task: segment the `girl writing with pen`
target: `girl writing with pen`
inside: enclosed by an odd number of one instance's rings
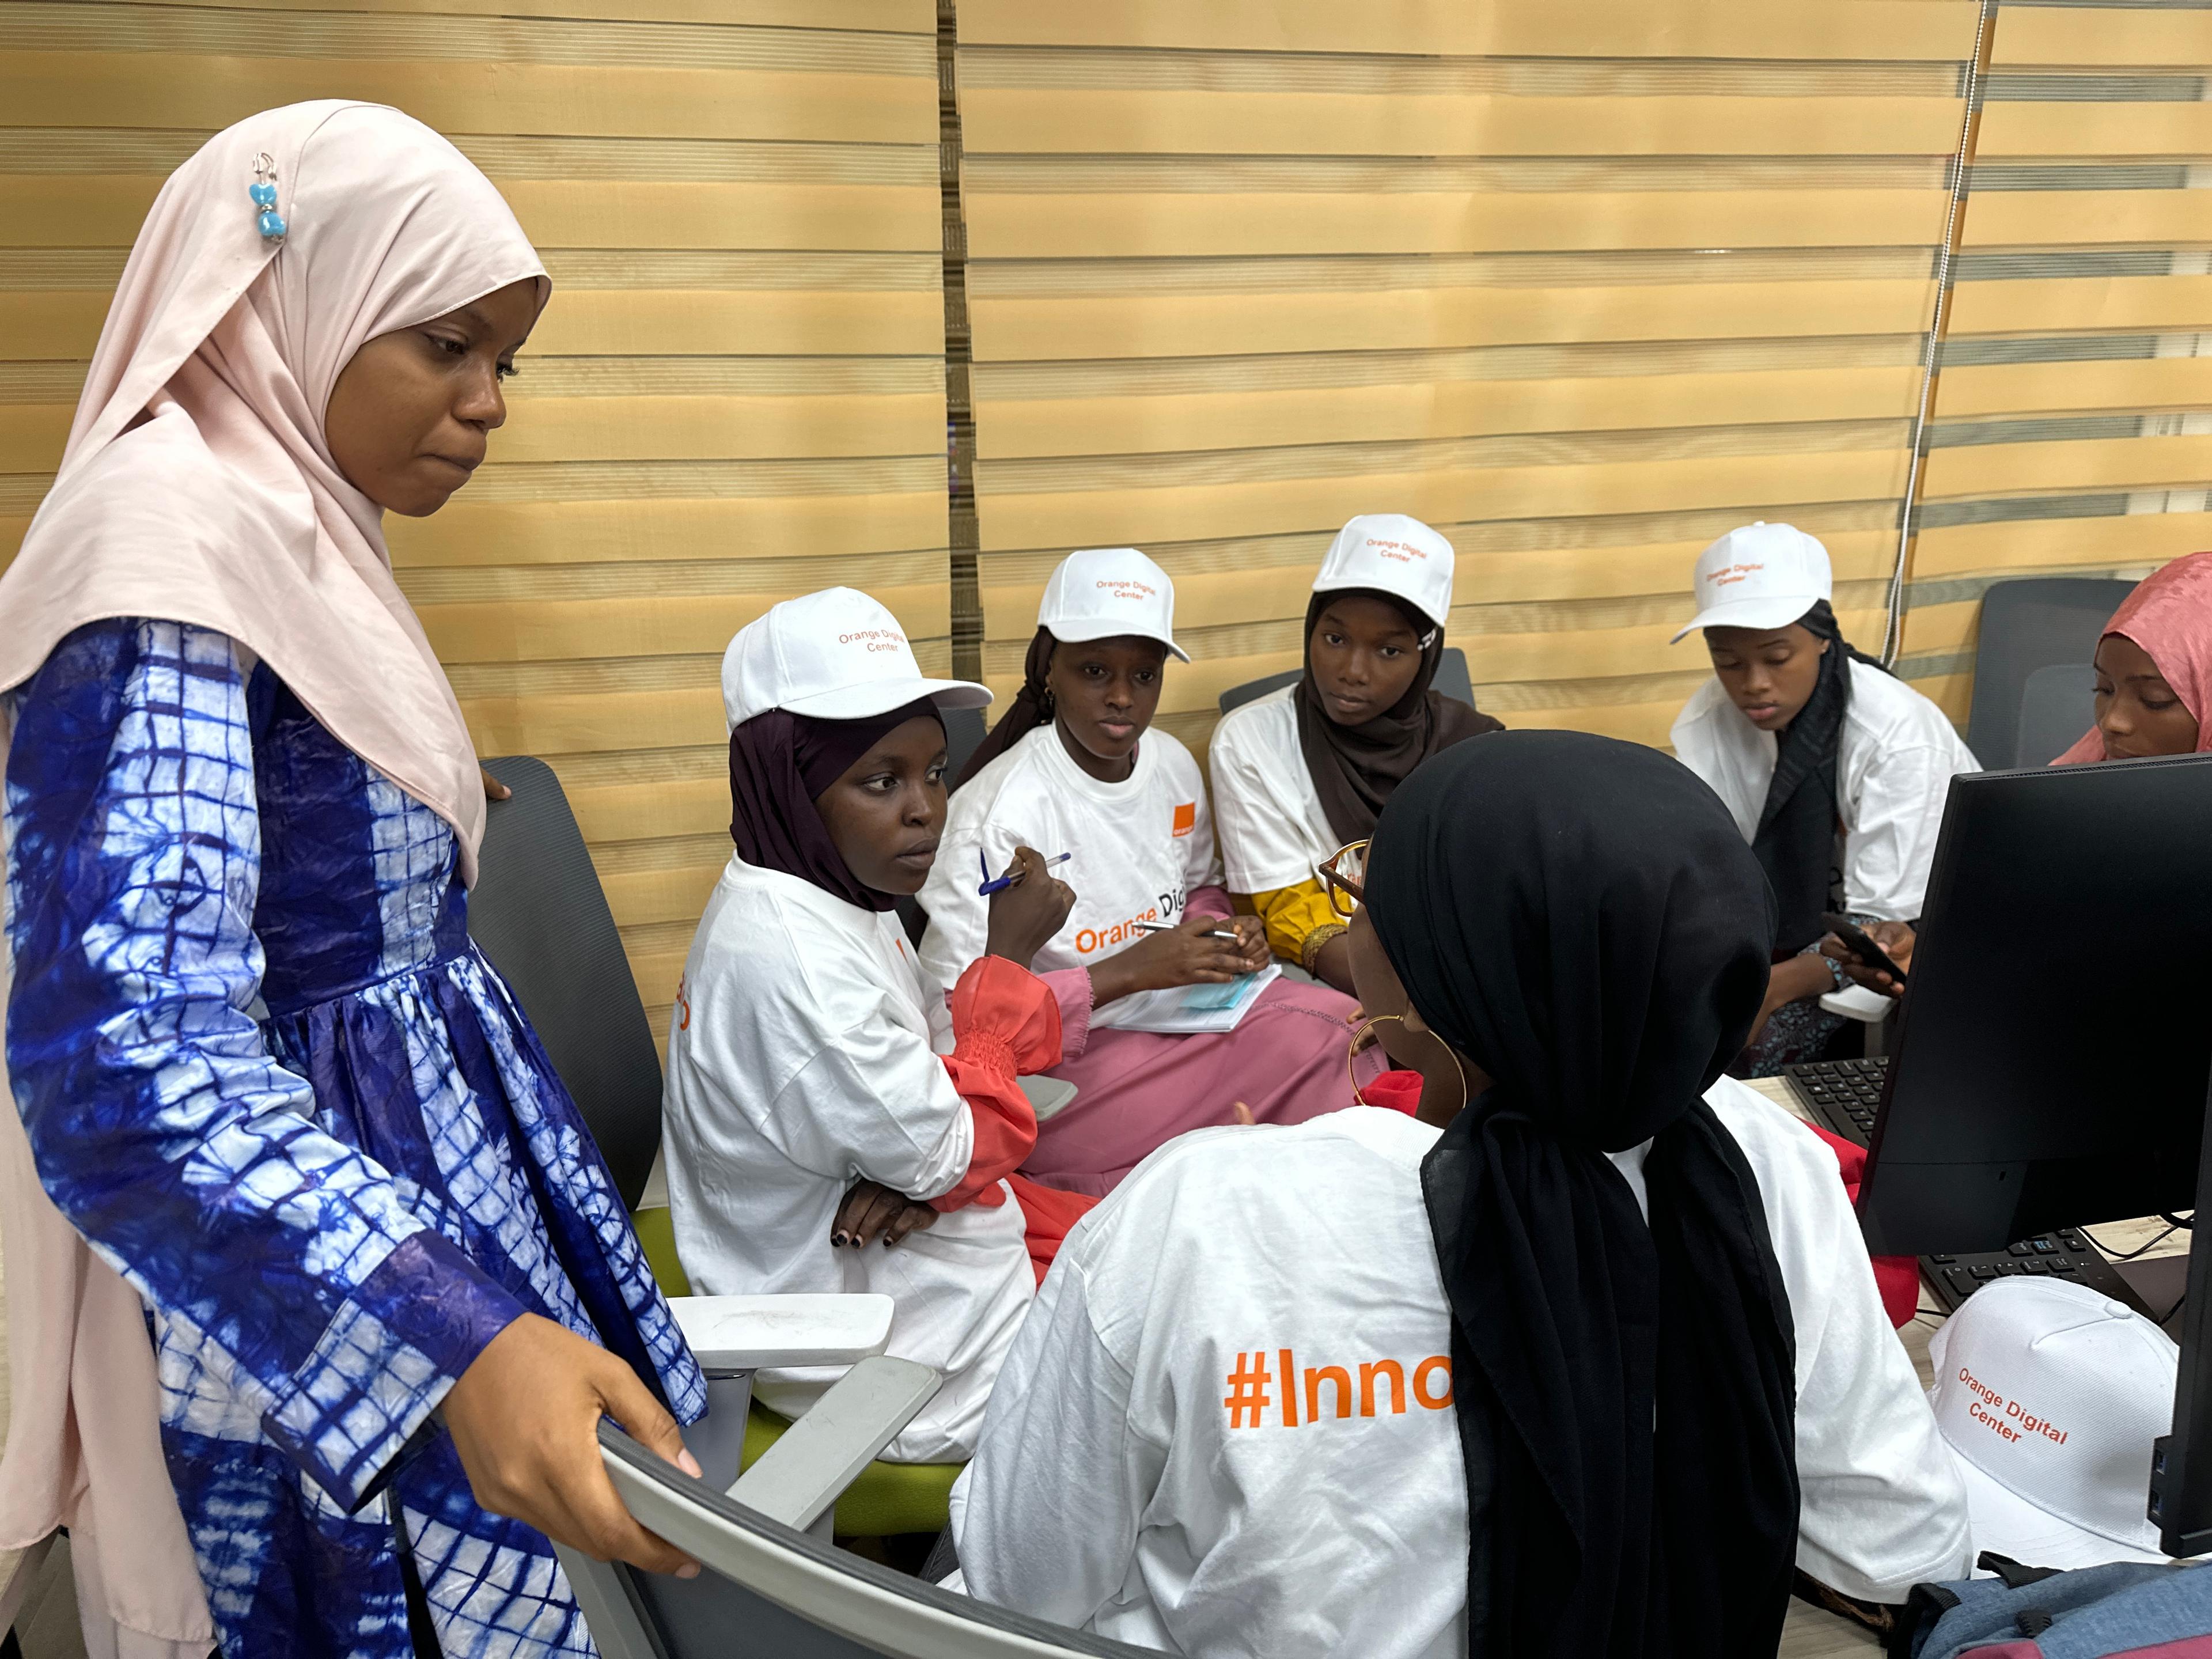
[[[1267,967],[1270,953],[1261,919],[1234,916],[1223,879],[1205,787],[1194,759],[1171,734],[1153,728],[1167,657],[1184,658],[1172,639],[1173,585],[1164,572],[1139,550],[1079,551],[1060,563],[1047,586],[1019,696],[971,760],[953,798],[939,859],[919,897],[931,921],[920,952],[926,972],[947,992],[988,949],[990,900],[974,873],[1007,871],[1018,846],[1071,855],[1064,870],[1076,896],[1068,917],[1037,951],[1031,965],[1060,1004],[1062,1057],[1048,1073],[1077,1085],[1075,1100],[1042,1126],[1024,1171],[1041,1183],[1103,1195],[1161,1143],[1186,1130],[1229,1122],[1240,1100],[1259,1122],[1293,1123],[1352,1103],[1352,1072],[1364,1082],[1382,1070],[1382,1057],[1370,1050],[1348,1064],[1352,1000],[1325,987],[1279,980],[1264,988],[1231,1030],[1193,1033],[1136,1029],[1149,1002],[1138,994],[1229,982]]]

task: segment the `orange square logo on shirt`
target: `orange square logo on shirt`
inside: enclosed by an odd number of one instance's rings
[[[1173,811],[1172,833],[1174,837],[1180,838],[1194,833],[1195,819],[1195,802],[1188,802],[1176,805]]]

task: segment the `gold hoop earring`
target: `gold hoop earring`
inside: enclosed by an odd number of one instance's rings
[[[1370,1034],[1376,1025],[1389,1020],[1404,1024],[1404,1017],[1399,1015],[1370,1016],[1353,1030],[1346,1054],[1347,1076],[1353,1103],[1358,1106],[1366,1106],[1352,1064],[1353,1059],[1362,1048],[1362,1039]],[[1464,1069],[1455,1049],[1439,1036],[1437,1041],[1452,1060],[1462,1085],[1462,1109],[1471,1102],[1471,1091]],[[1379,1036],[1374,1042],[1380,1047]],[[1386,1059],[1390,1058],[1385,1048]]]

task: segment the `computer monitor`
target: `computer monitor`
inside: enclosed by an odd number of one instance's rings
[[[2205,1135],[2212,1066],[2212,755],[1968,775],[1952,783],[1858,1209],[1870,1250],[1878,1255],[1989,1250],[2052,1229],[2179,1210],[2212,1198],[2212,1150]],[[2185,1304],[2173,1432],[2156,1445],[2148,1508],[2169,1554],[2185,1557],[2212,1547],[2212,1291],[2202,1287]],[[2212,1287],[2212,1238],[2192,1234],[2191,1285]]]
[[[2053,1229],[2187,1208],[2193,1203],[2212,1064],[2212,755],[1966,775],[1953,781],[1860,1200],[1861,1224],[1875,1255],[1989,1250]]]

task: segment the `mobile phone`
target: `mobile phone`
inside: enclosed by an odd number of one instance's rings
[[[1823,923],[1868,969],[1889,975],[1901,988],[1906,981],[1906,975],[1869,936],[1843,915],[1827,912],[1821,916]]]

